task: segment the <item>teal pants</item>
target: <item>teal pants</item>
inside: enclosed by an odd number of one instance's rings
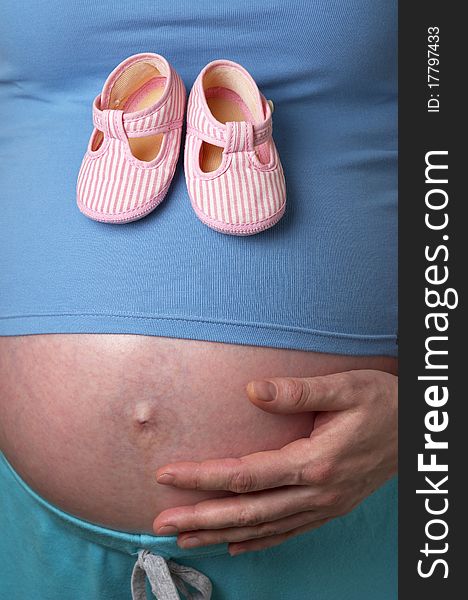
[[[197,591],[197,581],[211,581],[213,600],[397,600],[397,507],[396,480],[392,480],[370,497],[349,515],[332,521],[320,529],[298,536],[277,547],[232,557],[228,554],[226,544],[182,551],[175,543],[176,538],[144,535],[107,529],[79,519],[62,511],[44,500],[24,482],[0,452],[0,600],[127,600],[143,598],[144,590],[137,593],[131,586],[132,577],[145,587],[149,598],[167,599],[178,598],[173,582],[183,582],[186,590],[180,597],[201,598],[208,597]],[[153,568],[145,572],[145,564]]]

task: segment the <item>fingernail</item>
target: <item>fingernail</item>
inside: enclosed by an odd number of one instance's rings
[[[249,383],[250,392],[258,399],[265,402],[271,401],[276,399],[277,394],[277,390],[276,386],[273,382],[267,381],[254,381]]]
[[[201,544],[200,540],[196,537],[190,537],[182,539],[178,543],[178,545],[184,548],[191,548],[196,547],[201,545]]]
[[[178,529],[174,526],[172,525],[166,525],[157,529],[157,534],[162,535],[174,535],[178,533]]]
[[[229,551],[229,553],[231,556],[235,556],[245,552],[245,549],[243,548],[237,548],[237,547]]]
[[[157,482],[163,484],[170,484],[174,482],[175,478],[174,474],[168,473],[163,473],[157,477]]]

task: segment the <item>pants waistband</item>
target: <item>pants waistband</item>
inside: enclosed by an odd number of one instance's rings
[[[212,556],[227,554],[227,544],[221,544],[191,549],[181,549],[176,542],[176,536],[160,536],[131,532],[110,529],[81,519],[63,511],[43,498],[28,485],[14,469],[1,451],[0,454],[0,478],[12,485],[19,484],[23,490],[37,502],[39,507],[50,512],[60,525],[69,530],[71,534],[80,536],[98,544],[129,554],[137,556],[142,549],[166,558],[190,558]]]

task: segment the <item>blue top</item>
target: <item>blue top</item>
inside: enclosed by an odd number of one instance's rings
[[[0,334],[67,333],[134,333],[361,355],[396,355],[397,165],[397,3],[386,0],[270,0],[266,3],[247,0],[171,0],[14,2],[3,0],[0,15]],[[266,97],[275,101],[274,136],[284,166],[288,192],[286,214],[279,224],[263,233],[247,237],[224,236],[203,225],[192,210],[183,178],[182,159],[167,198],[151,215],[133,224],[115,225],[96,223],[83,216],[75,205],[76,177],[92,127],[91,104],[110,71],[125,57],[146,50],[164,55],[182,76],[188,91],[202,67],[215,58],[229,58],[248,68]]]

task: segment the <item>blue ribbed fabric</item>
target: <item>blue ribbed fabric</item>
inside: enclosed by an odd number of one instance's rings
[[[0,11],[0,334],[100,332],[135,333],[352,354],[396,354],[396,221],[397,155],[396,2],[385,0],[271,0],[267,3],[244,0],[186,2],[182,0],[72,1],[47,0],[22,3],[5,0]],[[245,238],[223,235],[203,226],[190,206],[180,163],[168,197],[149,217],[129,225],[100,224],[86,219],[75,206],[76,177],[92,126],[91,103],[110,71],[125,57],[144,50],[163,54],[177,69],[189,90],[201,67],[215,58],[230,58],[249,69],[265,95],[275,101],[274,136],[283,162],[288,190],[287,213],[278,225],[265,232]]]

